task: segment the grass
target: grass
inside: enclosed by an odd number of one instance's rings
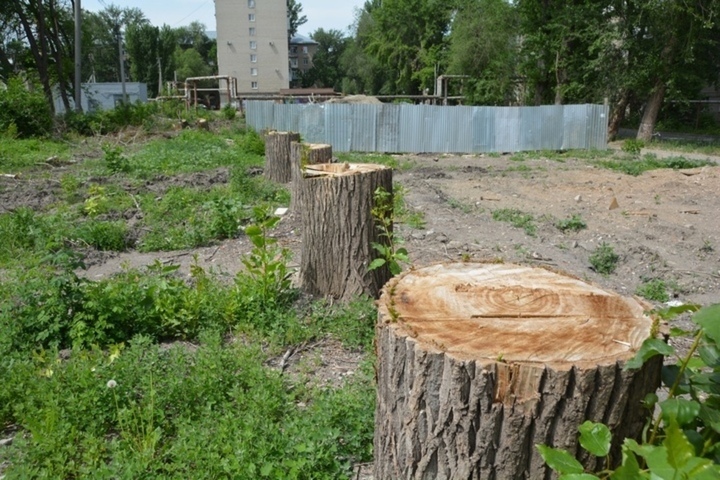
[[[70,149],[67,144],[58,141],[54,141],[34,139],[11,139],[0,135],[0,174],[16,174],[35,169],[46,167],[45,162],[52,157],[56,157],[62,161],[68,161],[70,157]]]
[[[492,212],[493,220],[507,222],[517,228],[522,228],[528,236],[535,236],[537,228],[536,228],[534,216],[516,209],[499,209]]]
[[[714,141],[710,142],[704,141],[682,140],[655,140],[649,144],[647,148],[674,151],[685,153],[691,153],[708,155],[713,156],[720,156],[720,142]]]
[[[665,168],[670,169],[682,169],[695,168],[708,165],[713,166],[717,165],[716,163],[708,160],[695,160],[682,157],[674,157],[659,159],[653,154],[646,154],[640,158],[631,158],[619,160],[603,160],[596,162],[599,166],[624,173],[630,175],[637,176],[646,171]]]
[[[266,271],[287,268],[288,257],[279,250],[267,250],[258,276],[248,271],[231,278],[192,266],[190,275],[180,275],[177,266],[158,263],[144,269],[127,269],[98,281],[79,276],[84,254],[90,250],[173,249],[209,244],[236,235],[253,220],[256,209],[287,204],[288,192],[247,173],[249,168],[263,164],[256,134],[230,129],[220,135],[184,131],[173,138],[139,142],[127,151],[107,147],[103,156],[67,166],[53,188],[54,202],[39,210],[16,206],[0,214],[0,263],[3,267],[0,293],[0,433],[10,425],[18,429],[11,444],[0,449],[4,478],[351,478],[353,463],[371,461],[375,394],[372,365],[374,328],[377,314],[372,298],[360,298],[346,305],[315,301],[299,302],[297,293],[283,281],[268,295]],[[316,372],[297,369],[283,373],[267,365],[277,364],[285,351],[329,337],[364,359],[349,378],[326,386],[317,381]],[[77,146],[3,139],[2,150],[12,161],[12,173],[48,170],[41,162],[53,154],[79,158]],[[228,182],[195,184],[193,173],[213,171],[228,168]],[[405,209],[407,224],[423,225],[423,216]]]

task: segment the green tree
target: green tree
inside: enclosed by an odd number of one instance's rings
[[[211,75],[212,71],[210,66],[206,62],[198,51],[193,48],[183,49],[179,47],[175,51],[174,56],[174,60],[176,67],[177,77],[179,81],[184,81],[186,78],[191,77],[204,76]]]
[[[457,10],[453,19],[449,43],[448,64],[448,74],[468,75],[472,78],[467,80],[464,93],[470,103],[500,105],[511,103],[516,100],[515,95],[518,37],[517,33],[518,23],[515,8],[506,0],[459,0]]]
[[[393,91],[387,93],[408,94],[418,94],[425,88],[432,88],[437,67],[443,65],[443,57],[446,45],[446,37],[452,11],[452,3],[442,0],[384,0],[380,2],[374,2],[369,13],[374,20],[369,42],[363,47],[366,53],[377,60],[382,66],[388,70],[393,80]]]
[[[327,31],[321,28],[311,34],[311,38],[319,44],[316,52],[313,57],[313,67],[303,76],[302,81],[303,87],[317,86],[318,87],[331,87],[338,91],[342,89],[342,81],[343,75],[341,70],[340,61],[345,49],[348,39],[341,31],[332,29]]]
[[[287,0],[288,31],[288,36],[292,37],[296,35],[299,27],[303,25],[307,22],[307,17],[301,14],[303,9],[302,4],[293,0]]]
[[[351,94],[360,93],[368,94],[391,93],[394,89],[394,82],[391,78],[391,72],[383,66],[377,58],[368,54],[365,50],[373,39],[375,30],[375,22],[372,12],[380,6],[381,0],[367,0],[362,9],[357,10],[353,27],[353,36],[348,39],[344,50],[340,58],[340,66],[343,73],[342,88],[343,93]]]
[[[162,29],[146,24],[135,24],[128,27],[126,35],[127,50],[130,60],[130,70],[132,78],[136,81],[148,83],[148,94],[152,97],[162,94],[162,87],[159,83],[160,77],[164,79],[172,78],[175,63],[174,52],[177,44],[174,30],[167,26],[163,26]]]

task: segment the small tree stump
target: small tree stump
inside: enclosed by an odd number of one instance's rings
[[[291,142],[290,162],[291,166],[291,199],[290,206],[293,211],[299,211],[299,197],[300,181],[302,177],[302,170],[305,166],[319,164],[332,163],[332,146],[325,144],[306,144],[298,142]]]
[[[197,128],[201,130],[209,131],[210,130],[209,125],[209,123],[207,119],[201,119],[203,118],[197,120]]]
[[[373,242],[384,243],[371,212],[374,204],[374,192],[378,187],[392,193],[392,169],[374,164],[346,164],[321,164],[306,167],[299,189],[303,227],[300,281],[302,287],[307,293],[348,300],[357,295],[364,294],[377,298],[380,290],[391,276],[386,266],[370,271],[367,266],[377,256],[371,245]]]
[[[290,152],[291,142],[300,140],[300,134],[291,132],[279,132],[273,131],[265,135],[265,164],[264,175],[269,180],[278,183],[287,183],[291,181]]]
[[[649,413],[640,405],[643,398],[659,386],[662,357],[653,358],[639,370],[623,371],[623,365],[652,333],[654,321],[644,313],[648,306],[634,299],[607,292],[579,280],[544,269],[506,264],[455,263],[412,270],[394,278],[384,287],[380,300],[377,332],[378,378],[375,429],[375,479],[539,479],[552,477],[535,447],[536,443],[566,449],[593,471],[603,469],[598,459],[579,451],[577,427],[586,420],[605,423],[613,433],[612,460],[620,462],[619,447],[625,437],[638,438]]]

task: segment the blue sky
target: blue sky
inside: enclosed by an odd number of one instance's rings
[[[165,24],[175,27],[186,25],[194,21],[199,21],[205,24],[208,30],[215,30],[214,0],[121,0],[81,0],[81,5],[84,10],[95,11],[103,10],[106,5],[115,5],[121,7],[132,7],[139,8],[152,23],[159,26]],[[333,29],[344,31],[353,23],[355,8],[359,8],[364,4],[364,0],[299,0],[303,7],[303,14],[307,16],[308,22],[299,28],[299,33],[307,36],[318,28]]]

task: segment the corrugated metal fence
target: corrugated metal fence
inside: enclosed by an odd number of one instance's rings
[[[487,107],[378,104],[278,104],[271,101],[248,101],[246,107],[247,124],[259,131],[266,129],[299,132],[307,143],[330,143],[335,151],[418,153],[468,153],[579,149],[606,149],[608,107],[600,105],[556,105],[533,107]]]

